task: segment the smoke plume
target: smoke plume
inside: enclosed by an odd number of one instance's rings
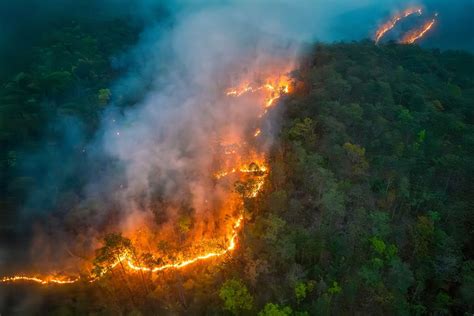
[[[148,247],[158,239],[176,238],[176,222],[188,217],[192,219],[188,237],[177,242],[190,247],[192,241],[215,237],[226,228],[226,218],[237,210],[228,208],[230,183],[216,182],[212,175],[216,170],[226,169],[225,149],[248,142],[247,134],[254,130],[259,119],[258,96],[248,96],[238,100],[227,97],[226,90],[243,82],[261,83],[269,78],[287,74],[296,66],[304,43],[315,41],[351,40],[371,37],[378,23],[393,11],[414,2],[386,1],[211,1],[204,4],[191,1],[170,1],[166,6],[156,5],[157,1],[84,1],[42,1],[38,14],[31,18],[20,8],[38,6],[34,1],[23,0],[21,6],[13,4],[7,10],[3,4],[0,12],[14,12],[24,24],[20,27],[17,20],[10,20],[0,38],[2,44],[25,33],[33,37],[50,21],[76,12],[75,18],[84,20],[96,12],[95,18],[132,17],[134,22],[143,26],[143,32],[133,49],[111,59],[115,66],[126,69],[126,75],[111,86],[112,101],[101,119],[100,129],[90,142],[79,149],[69,145],[83,141],[80,123],[57,125],[65,130],[64,147],[66,152],[77,150],[84,152],[81,170],[86,180],[74,205],[63,205],[63,213],[48,217],[48,226],[37,227],[30,256],[42,259],[35,262],[35,268],[71,271],[83,268],[83,264],[69,254],[88,257],[98,246],[98,240],[106,232],[119,231]],[[448,9],[442,2],[430,3],[428,8],[440,11],[440,33],[434,37],[448,47],[453,47],[451,40],[440,40],[440,34],[451,34],[448,24],[462,29],[451,17],[461,13],[473,3],[460,1]],[[267,120],[264,140],[251,140],[250,149],[258,145],[264,152],[241,152],[252,162],[259,161],[272,144],[275,126]],[[32,156],[35,162],[52,169],[62,166],[59,161],[41,161],[41,154]],[[458,32],[466,44],[461,47],[472,49],[472,34]],[[0,266],[6,273],[12,257],[5,253]],[[46,189],[55,181],[54,189],[61,190],[64,183],[52,176]],[[166,12],[166,21],[155,19],[157,13]],[[32,193],[29,203],[45,199]],[[20,41],[19,47],[26,48],[28,44]],[[5,51],[5,55],[12,56],[12,51]],[[131,99],[133,104],[123,107]]]

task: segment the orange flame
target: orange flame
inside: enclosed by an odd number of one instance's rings
[[[90,277],[88,281],[92,283],[98,280],[115,267],[122,262],[125,262],[130,269],[134,271],[140,271],[157,272],[170,269],[178,269],[183,268],[196,262],[225,255],[227,253],[232,251],[236,248],[238,233],[243,221],[243,217],[241,214],[234,223],[231,236],[228,244],[225,249],[217,252],[210,252],[194,257],[190,259],[169,264],[153,267],[141,265],[133,260],[131,254],[126,252],[120,255],[116,261],[101,272],[98,276]],[[78,282],[81,278],[77,277],[70,279],[66,279],[65,277],[57,278],[48,276],[44,277],[18,275],[16,276],[0,278],[1,283],[25,281],[38,283],[42,285],[53,284],[70,284]]]
[[[401,43],[406,44],[412,44],[418,40],[424,37],[426,33],[430,31],[435,24],[436,22],[436,14],[435,17],[431,20],[427,22],[420,28],[414,30],[410,32],[406,35],[404,37],[401,41]]]
[[[269,79],[265,84],[255,87],[253,87],[248,81],[239,87],[235,87],[227,90],[225,95],[229,96],[238,97],[248,93],[255,93],[261,91],[265,91],[265,98],[264,102],[265,108],[271,107],[274,103],[276,99],[277,100],[283,95],[289,93],[290,85],[290,79],[286,76],[281,76],[274,79]]]
[[[230,231],[227,244],[223,249],[210,251],[193,257],[171,263],[155,266],[146,265],[136,261],[135,256],[126,251],[120,254],[115,261],[102,269],[100,273],[95,275],[91,274],[84,279],[92,283],[102,278],[110,271],[117,267],[121,263],[125,263],[124,267],[128,267],[129,271],[138,271],[157,272],[172,269],[181,269],[197,262],[219,257],[231,252],[237,247],[238,235],[243,223],[243,217],[241,214],[234,222]],[[244,179],[250,177],[251,179],[246,197],[251,198],[255,198],[259,193],[263,187],[268,171],[267,165],[261,154],[255,154],[259,158],[252,160],[257,161],[249,164],[245,164],[240,161],[242,159],[236,159],[237,166],[234,167],[227,171],[221,171],[214,174],[215,179],[219,179],[230,174],[238,173]],[[268,80],[263,85],[253,88],[250,84],[246,83],[237,88],[227,90],[226,95],[232,97],[238,97],[248,93],[264,92],[262,104],[263,113],[260,117],[267,112],[267,108],[274,104],[275,100],[279,99],[284,94],[288,94],[290,87],[290,81],[288,77],[284,76],[280,76],[275,79]],[[73,284],[83,279],[79,276],[75,277],[59,276],[46,276],[42,277],[36,276],[17,275],[13,276],[0,278],[0,283],[19,282],[34,282],[42,285],[57,284]],[[223,153],[226,155],[236,155],[242,145],[231,144],[224,147]],[[255,137],[259,135],[261,131],[258,127],[256,131],[253,135]]]
[[[422,14],[422,10],[421,8],[417,8],[413,7],[415,8],[409,8],[404,11],[400,14],[397,14],[391,18],[391,20],[385,23],[381,26],[380,26],[375,35],[375,43],[378,44],[379,42],[385,34],[391,30],[397,25],[399,21],[412,15],[418,12],[418,16]]]
[[[60,278],[56,278],[48,276],[49,277],[36,277],[32,276],[16,275],[18,276],[7,277],[3,277],[0,281],[1,282],[5,283],[6,282],[15,282],[22,281],[35,282],[41,284],[49,284],[53,283],[58,284],[71,284],[77,282],[80,278],[78,277],[70,279]]]
[[[241,226],[243,220],[243,216],[240,216],[233,225],[233,229],[232,234],[227,247],[221,251],[217,252],[209,252],[205,254],[183,261],[171,264],[164,265],[155,267],[142,266],[137,264],[128,256],[124,259],[126,261],[129,268],[136,271],[141,271],[156,272],[165,270],[170,269],[179,269],[187,266],[196,262],[208,259],[213,257],[217,257],[222,256],[231,251],[235,249],[236,245],[236,241],[238,234],[239,229]]]

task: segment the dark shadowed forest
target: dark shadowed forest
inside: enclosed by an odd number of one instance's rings
[[[128,273],[123,266],[93,284],[82,283],[60,286],[0,283],[0,314],[9,315],[258,315],[262,316],[307,315],[471,315],[474,311],[474,198],[472,182],[474,175],[474,55],[463,51],[430,49],[390,42],[376,46],[372,40],[327,44],[308,44],[299,63],[291,73],[292,89],[279,99],[273,111],[278,114],[278,126],[269,154],[269,173],[260,195],[255,198],[243,198],[245,224],[239,234],[239,245],[233,253],[212,264],[199,263],[191,269],[157,274]],[[54,231],[59,226],[69,235],[79,235],[88,225],[81,217],[95,217],[101,205],[78,203],[83,199],[91,171],[99,176],[104,168],[115,168],[114,160],[84,158],[112,102],[119,113],[143,98],[148,86],[140,86],[133,94],[117,95],[111,87],[126,71],[124,54],[139,38],[140,26],[122,20],[61,22],[37,40],[19,64],[0,75],[0,276],[31,267],[31,262],[25,260],[38,224]],[[93,259],[96,270],[123,248],[133,253],[133,242],[116,231],[107,231]],[[183,236],[192,225],[192,219],[181,217],[179,223]],[[81,208],[72,215],[65,211],[72,207]]]

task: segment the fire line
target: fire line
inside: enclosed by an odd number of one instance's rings
[[[135,261],[131,253],[125,252],[121,253],[115,262],[106,267],[97,275],[90,275],[86,277],[59,275],[35,276],[22,275],[6,276],[0,279],[0,283],[23,282],[31,282],[43,285],[49,285],[54,284],[61,285],[77,283],[82,280],[92,283],[99,280],[121,263],[131,271],[144,271],[153,273],[173,269],[181,269],[198,262],[222,256],[233,251],[237,247],[238,239],[238,235],[242,227],[244,219],[241,214],[233,223],[227,244],[223,249],[212,251],[184,260],[159,266],[147,266]],[[256,87],[252,87],[248,82],[239,87],[230,89],[225,92],[228,97],[239,97],[249,93],[264,93],[264,99],[261,105],[263,113],[260,117],[266,113],[269,107],[275,104],[278,99],[283,95],[289,93],[289,79],[285,76],[279,76],[276,80],[268,81],[263,85]],[[213,176],[218,179],[237,172],[243,175],[247,174],[251,176],[254,181],[246,196],[249,198],[255,198],[260,192],[263,187],[268,171],[265,160],[262,160],[257,163],[253,162],[247,165],[243,165],[235,167],[228,171],[220,171]],[[260,129],[251,135],[255,137],[260,134]],[[236,151],[230,151],[231,155]]]
[[[435,17],[431,20],[427,22],[420,28],[414,30],[410,32],[406,35],[404,37],[401,41],[401,43],[406,44],[412,44],[426,35],[426,33],[430,31],[435,24],[436,22],[436,14]]]
[[[385,23],[381,26],[380,26],[375,35],[375,43],[378,44],[380,40],[384,37],[386,33],[392,30],[401,20],[406,18],[416,13],[419,15],[423,14],[422,13],[422,9],[420,8],[408,8],[400,14],[397,14],[391,18],[391,20]]]

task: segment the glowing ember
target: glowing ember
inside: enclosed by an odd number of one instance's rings
[[[244,217],[240,216],[235,223],[233,227],[233,231],[227,247],[221,251],[217,252],[211,252],[195,257],[191,259],[171,264],[168,264],[156,267],[142,266],[135,264],[133,260],[128,256],[123,260],[126,261],[129,268],[136,271],[142,271],[155,272],[162,271],[168,269],[178,269],[182,268],[199,261],[209,259],[209,258],[221,256],[235,249],[236,245],[236,241],[238,233],[238,231],[241,226],[243,218]]]
[[[230,170],[217,172],[214,176],[217,179],[219,179],[238,172],[241,173],[250,173],[254,175],[252,176],[259,176],[259,174],[263,174],[267,173],[267,168],[262,162],[259,166],[255,163],[250,163],[252,164],[240,166],[238,169],[234,168]]]
[[[268,167],[262,153],[258,153],[258,149],[249,146],[246,142],[236,143],[229,142],[225,145],[220,144],[220,151],[224,156],[224,163],[228,169],[214,173],[214,178],[218,180],[231,174],[235,175],[235,179],[239,179],[245,188],[241,193],[241,197],[255,198],[263,188],[268,172]],[[135,256],[128,250],[118,254],[116,260],[103,267],[99,272],[88,276],[83,279],[91,283],[99,280],[120,264],[131,272],[136,271],[157,272],[172,269],[179,269],[184,268],[197,262],[219,257],[231,252],[237,247],[238,235],[243,223],[243,216],[241,215],[235,219],[227,236],[226,247],[204,251],[200,254],[162,265],[151,265],[138,262]],[[290,79],[285,76],[280,76],[267,80],[264,84],[254,88],[247,82],[239,87],[227,90],[226,95],[230,97],[238,97],[250,93],[262,93],[256,97],[261,101],[262,113],[259,118],[267,112],[267,108],[274,104],[281,96],[288,93],[290,88]],[[32,282],[43,285],[56,284],[71,284],[80,281],[82,277],[52,276],[27,276],[23,274],[0,279],[1,283],[18,282]],[[240,152],[252,152],[251,157],[240,156]],[[252,136],[256,137],[262,132],[258,127]],[[240,200],[236,206],[244,201]]]
[[[243,84],[239,87],[231,88],[226,91],[226,95],[229,96],[238,97],[248,93],[256,93],[262,91],[264,92],[265,98],[264,104],[266,108],[267,108],[273,105],[275,100],[279,99],[283,95],[289,93],[290,83],[290,79],[286,76],[280,76],[279,78],[273,79],[268,80],[265,84],[255,87],[248,83]]]
[[[250,192],[248,193],[248,197],[253,198],[255,198],[258,194],[262,188],[264,184],[266,175],[265,175],[260,178],[255,180],[255,181],[252,186]]]
[[[243,173],[251,173],[266,172],[267,170],[267,168],[262,162],[259,167],[259,165],[255,163],[252,163],[247,166],[244,166],[240,167],[239,171]]]
[[[209,252],[183,261],[179,261],[175,263],[152,267],[138,264],[134,261],[131,254],[126,252],[120,255],[116,261],[105,269],[97,276],[89,278],[88,282],[94,282],[98,280],[108,272],[113,269],[122,262],[125,262],[127,267],[134,271],[141,271],[156,272],[171,269],[178,269],[183,268],[196,262],[216,257],[222,256],[227,253],[232,251],[236,248],[237,236],[243,220],[243,216],[241,216],[234,222],[232,233],[226,248],[217,252]],[[49,284],[70,284],[75,283],[81,279],[78,277],[72,279],[47,277],[33,277],[21,275],[16,276],[0,278],[0,282],[6,283],[9,282],[15,282],[22,281],[33,282],[44,285]]]
[[[381,26],[380,26],[375,35],[375,42],[376,44],[381,40],[384,35],[395,27],[399,21],[412,15],[416,13],[419,15],[423,14],[422,13],[422,9],[418,8],[409,8],[404,11],[403,12],[392,17],[391,20],[385,23]]]
[[[214,176],[217,180],[218,179],[228,176],[227,175],[235,173],[237,171],[235,168],[229,171],[221,171],[215,174]]]
[[[401,43],[408,44],[412,44],[418,40],[424,37],[426,33],[430,31],[436,22],[437,13],[434,18],[431,20],[427,22],[421,27],[410,32],[406,35],[404,37],[401,41]]]
[[[5,277],[1,279],[0,278],[0,282],[16,282],[20,281],[35,282],[41,284],[52,284],[50,283],[59,284],[71,284],[76,282],[80,279],[78,277],[71,279],[58,278],[48,277],[40,278],[42,277],[33,277],[21,275],[17,275],[19,276]]]

